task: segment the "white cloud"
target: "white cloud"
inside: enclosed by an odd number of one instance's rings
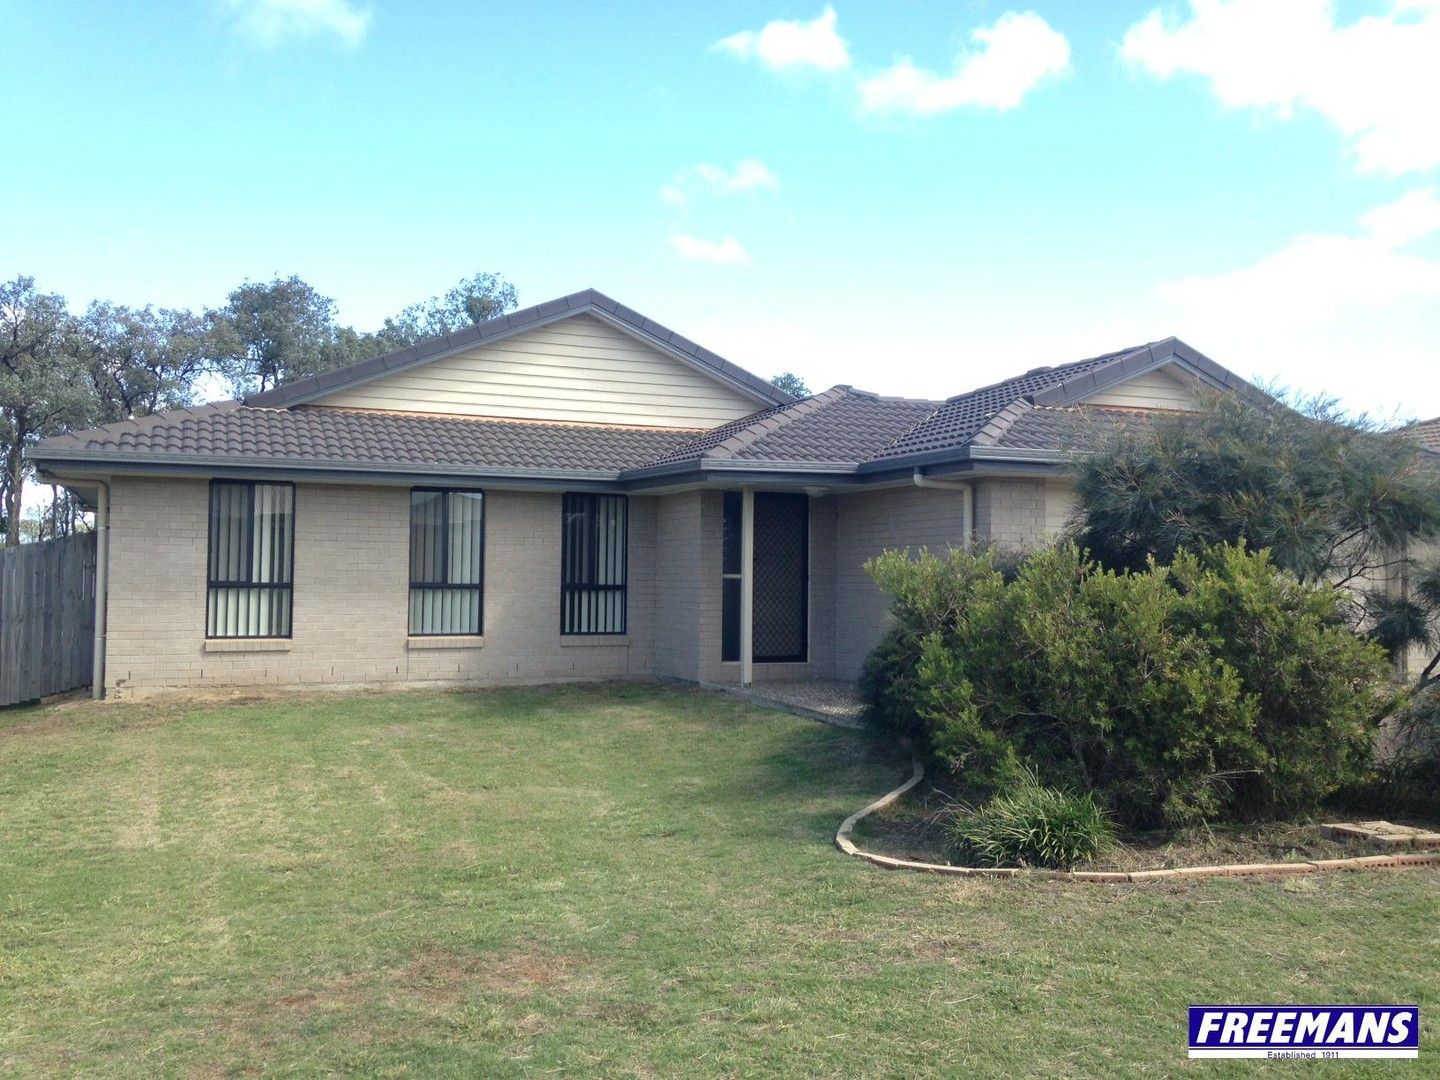
[[[1434,115],[1440,92],[1440,0],[1392,0],[1387,13],[1363,17],[1340,26],[1329,0],[1191,0],[1189,18],[1176,18],[1158,8],[1128,29],[1121,48],[1125,59],[1164,80],[1181,73],[1207,77],[1218,100],[1229,108],[1260,108],[1286,118],[1300,107],[1322,114],[1348,138],[1360,170],[1396,174],[1440,167],[1440,126]]]
[[[721,167],[703,163],[691,167],[684,172],[699,178],[717,194],[721,195],[758,188],[778,189],[778,179],[764,163],[755,159],[746,159],[739,162],[733,170],[728,171]]]
[[[1378,242],[1388,247],[1399,247],[1421,237],[1440,230],[1440,199],[1434,186],[1410,192],[1396,201],[1372,210],[1360,220]]]
[[[233,13],[233,24],[241,33],[264,46],[273,47],[293,39],[308,38],[334,34],[345,46],[357,46],[363,41],[373,20],[373,10],[358,6],[350,0],[225,0],[225,6]]]
[[[732,170],[708,163],[699,163],[677,171],[674,182],[660,188],[663,201],[684,209],[689,203],[688,189],[700,186],[717,196],[725,196],[741,192],[763,189],[773,191],[779,188],[779,180],[764,163],[756,159],[740,160]]]
[[[747,252],[734,237],[728,236],[719,241],[709,241],[686,234],[676,234],[670,237],[671,244],[683,259],[720,264],[740,264],[750,261]]]
[[[756,59],[772,70],[809,66],[825,71],[837,71],[849,67],[850,57],[846,43],[836,32],[837,15],[833,7],[827,6],[817,18],[809,22],[785,20],[773,20],[758,31],[748,30],[733,34],[717,42],[713,47],[742,59]]]
[[[1005,110],[1019,106],[1026,94],[1047,77],[1061,74],[1069,67],[1070,51],[1068,40],[1034,12],[1006,12],[991,26],[977,28],[969,35],[974,47],[957,56],[952,73],[943,76],[918,67],[906,57],[887,70],[860,83],[861,109],[874,112],[889,111],[931,115],[969,105]]]
[[[1439,340],[1440,262],[1401,250],[1403,244],[1440,231],[1440,208],[1433,189],[1422,189],[1366,214],[1361,220],[1369,234],[1306,234],[1249,266],[1212,276],[1190,276],[1159,285],[1156,315],[1169,321],[1175,332],[1239,373],[1278,378],[1295,387],[1341,395],[1351,406],[1385,410],[1431,399],[1440,394],[1440,371],[1434,341]]]

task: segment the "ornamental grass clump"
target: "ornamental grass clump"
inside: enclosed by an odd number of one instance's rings
[[[1011,790],[997,795],[979,808],[963,808],[947,826],[953,854],[991,866],[1016,866],[1067,869],[1094,858],[1115,842],[1113,823],[1092,796],[1044,786],[1035,774],[1029,773]]]

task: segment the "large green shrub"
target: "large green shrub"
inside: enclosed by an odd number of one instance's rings
[[[1107,815],[1090,794],[1077,794],[1043,786],[1035,775],[1027,772],[1014,787],[995,796],[979,808],[963,808],[947,825],[948,838],[954,852],[992,866],[1036,866],[1066,869],[1095,857],[1114,842],[1114,828]]]
[[[1029,555],[1009,581],[992,554],[885,554],[867,564],[872,577],[894,597],[895,627],[873,659],[866,682],[873,718],[903,731],[908,716],[934,757],[971,781],[1003,788],[1033,769],[1044,783],[1096,793],[1127,823],[1180,823],[1307,810],[1362,769],[1368,752],[1377,688],[1384,682],[1384,653],[1339,624],[1334,590],[1300,583],[1275,569],[1265,554],[1222,545],[1197,555],[1180,552],[1171,566],[1121,573],[1105,572],[1068,543]]]

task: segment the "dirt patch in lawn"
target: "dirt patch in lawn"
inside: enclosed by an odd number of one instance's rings
[[[1318,822],[1281,822],[1124,834],[1117,845],[1093,861],[1074,867],[1078,870],[1129,872],[1195,866],[1300,862],[1394,853],[1394,849],[1363,841],[1334,839],[1323,836]],[[869,852],[920,862],[961,865],[947,848],[944,827],[954,804],[950,794],[931,785],[915,799],[904,799],[860,822],[855,831],[855,842]],[[1393,823],[1434,829],[1435,822],[1391,816]]]
[[[575,959],[551,956],[526,948],[475,954],[434,947],[422,950],[400,964],[328,975],[258,1000],[227,1005],[221,1015],[210,1017],[205,1025],[238,1044],[260,1049],[273,1048],[316,1015],[366,1015],[383,1003],[388,1007],[403,1003],[411,1022],[448,1015],[472,996],[494,996],[517,1001],[568,990],[580,965]],[[543,1033],[550,1023],[539,1014],[529,1010],[516,1030],[531,1036]],[[367,1041],[382,1033],[369,1031],[357,1041]]]

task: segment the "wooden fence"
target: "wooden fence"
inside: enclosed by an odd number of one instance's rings
[[[0,706],[10,705],[88,685],[92,678],[96,537],[91,533],[0,550]]]

